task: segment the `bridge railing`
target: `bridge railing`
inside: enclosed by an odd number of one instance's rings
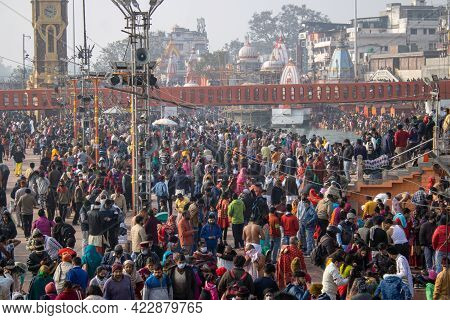
[[[169,87],[153,90],[151,94],[152,104],[157,104],[159,99],[167,104],[178,105],[213,106],[247,105],[288,105],[362,103],[391,102],[400,101],[425,101],[431,98],[431,87],[422,81],[413,82],[353,83],[325,83],[281,85],[262,85],[190,87]],[[61,107],[57,100],[62,98],[67,106],[73,98],[73,90],[68,89],[67,92],[56,92],[52,89],[32,89],[30,90],[16,90],[0,91],[0,110],[22,110],[45,109],[57,109]],[[100,92],[100,103],[106,106],[125,105],[129,102],[129,94],[102,88]],[[441,96],[450,96],[450,81],[442,81]]]

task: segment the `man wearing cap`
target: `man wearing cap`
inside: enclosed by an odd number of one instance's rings
[[[115,245],[114,250],[107,253],[103,256],[101,264],[104,267],[109,271],[112,271],[112,266],[116,263],[120,264],[121,266],[125,261],[130,260],[132,260],[129,254],[128,253],[124,253],[123,248],[121,245]]]
[[[338,227],[341,232],[337,232],[337,241],[340,246],[344,249],[344,252],[346,250],[347,246],[351,244],[353,239],[353,236],[356,230],[355,220],[356,216],[353,212],[349,211],[347,214],[346,220],[343,221],[339,223]]]
[[[123,274],[123,264],[116,262],[111,267],[112,274],[111,278],[107,280],[104,286],[103,291],[103,298],[106,300],[134,300],[135,296],[134,291],[130,277]]]
[[[160,262],[160,258],[157,253],[153,251],[153,241],[144,241],[140,243],[140,251],[139,253],[135,253],[137,256],[135,262],[135,266],[137,271],[145,267],[149,258],[151,258],[152,259],[154,264],[158,263]]]

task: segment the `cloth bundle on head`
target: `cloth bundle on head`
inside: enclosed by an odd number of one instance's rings
[[[117,270],[123,270],[123,265],[120,263],[114,263],[112,266],[112,272],[115,272]]]

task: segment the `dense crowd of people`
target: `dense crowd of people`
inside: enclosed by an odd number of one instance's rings
[[[391,127],[383,134],[378,126],[352,144],[348,140],[333,144],[318,136],[307,137],[283,130],[262,130],[223,120],[214,121],[204,113],[184,115],[174,118],[176,126],[152,127],[151,140],[145,130],[146,119],[142,117],[139,128],[141,154],[148,152],[150,140],[157,147],[151,155],[151,195],[146,194],[145,162],[139,180],[140,210],[133,210],[129,123],[119,117],[101,123],[100,159],[95,161],[95,151],[90,145],[72,144],[72,125],[50,117],[37,121],[25,115],[2,113],[0,160],[14,159],[16,185],[6,193],[12,169],[0,162],[0,205],[2,213],[0,224],[0,299],[57,300],[103,299],[186,300],[255,299],[307,300],[362,299],[412,299],[418,288],[424,288],[429,299],[448,299],[450,284],[449,257],[448,176],[435,176],[426,188],[418,185],[417,192],[393,195],[388,192],[369,197],[361,207],[351,203],[352,192],[345,188],[351,177],[353,163],[360,154],[364,160],[373,160],[382,155],[390,157],[397,153],[405,161],[403,153],[415,143],[429,139],[436,122],[430,117],[412,117]],[[14,249],[24,245],[30,254],[26,262],[15,260]],[[22,164],[29,151],[41,155],[40,163],[31,163],[24,169]],[[312,281],[312,269],[322,270],[322,281]],[[446,134],[450,119],[448,114],[439,125]],[[22,231],[25,242],[16,239]],[[422,272],[412,272],[415,266]]]

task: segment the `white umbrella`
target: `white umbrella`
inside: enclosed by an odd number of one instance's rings
[[[153,125],[168,126],[177,126],[178,124],[176,122],[166,118],[161,118],[163,119],[159,119],[153,122]]]

